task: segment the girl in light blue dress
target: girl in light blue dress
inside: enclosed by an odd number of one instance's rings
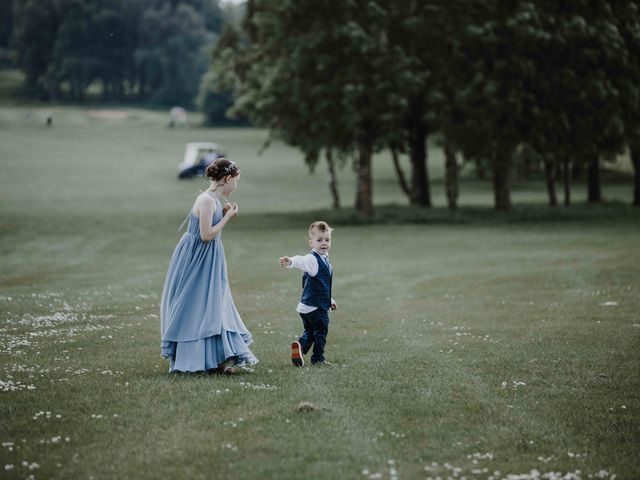
[[[252,342],[252,336],[246,328],[234,304],[229,285],[221,233],[225,226],[238,212],[238,203],[227,203],[223,206],[220,198],[230,196],[237,187],[241,172],[235,163],[225,158],[219,158],[206,169],[205,176],[211,180],[210,188],[198,196],[189,214],[187,230],[174,250],[164,285],[161,302],[161,355],[170,359],[170,372],[213,372],[229,374],[237,373],[233,366],[249,366],[259,362],[248,347]]]

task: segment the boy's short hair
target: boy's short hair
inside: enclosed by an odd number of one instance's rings
[[[310,226],[308,232],[309,237],[311,237],[316,230],[324,233],[325,232],[331,233],[334,230],[324,221],[314,221]]]

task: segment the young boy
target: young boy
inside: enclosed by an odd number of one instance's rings
[[[304,272],[302,280],[302,296],[297,308],[303,322],[304,332],[300,338],[291,344],[291,357],[293,365],[299,367],[304,365],[304,356],[313,345],[313,353],[311,359],[311,364],[326,364],[324,356],[324,348],[328,331],[329,321],[328,310],[337,310],[337,306],[331,295],[332,275],[333,271],[328,255],[331,245],[331,234],[332,230],[325,221],[316,221],[311,224],[308,232],[309,238],[308,243],[312,250],[307,255],[290,257],[284,256],[279,259],[280,267],[297,268]]]

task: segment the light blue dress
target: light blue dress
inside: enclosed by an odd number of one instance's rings
[[[175,248],[165,281],[161,302],[161,355],[170,359],[170,371],[192,372],[213,370],[226,360],[232,360],[237,366],[255,365],[258,361],[248,347],[253,341],[234,304],[229,286],[223,245],[219,234],[211,241],[205,242],[201,239],[199,231],[199,218],[191,211],[189,215],[188,228]],[[221,203],[216,199],[216,209],[212,221],[213,226],[222,219],[223,213]]]

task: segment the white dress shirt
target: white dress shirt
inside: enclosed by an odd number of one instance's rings
[[[291,264],[286,268],[297,268],[313,277],[317,275],[319,268],[318,262],[316,258],[311,252],[303,256],[297,256],[291,257]],[[308,313],[317,309],[317,307],[306,305],[300,302],[295,310],[299,313]],[[315,252],[328,263],[326,264],[330,266],[328,255],[325,255]],[[335,303],[332,297],[331,299],[331,304]],[[330,272],[333,269],[329,266]]]

